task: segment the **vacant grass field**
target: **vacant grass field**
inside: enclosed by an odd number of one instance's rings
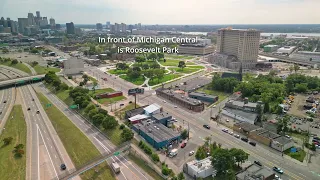
[[[128,105],[122,109],[115,112],[115,116],[116,116],[120,119],[124,118],[125,114],[125,111],[131,110],[135,108],[134,101],[133,103]],[[141,106],[137,105],[136,105],[137,108]]]
[[[159,63],[164,66],[174,66],[178,67],[179,62],[184,60],[179,60],[167,59],[165,63],[163,60],[160,60]],[[185,64],[188,65],[195,65],[195,63],[191,62],[186,62],[185,60]]]
[[[0,137],[1,142],[0,143],[0,173],[1,179],[5,180],[9,180],[13,179],[18,180],[26,180],[26,153],[20,158],[16,158],[12,152],[15,146],[19,144],[24,144],[24,151],[26,151],[26,143],[27,129],[21,105],[15,105],[12,110],[9,117],[14,117],[13,119],[9,118],[6,123],[5,128],[2,133]],[[3,145],[3,139],[9,137],[13,138],[12,142],[8,145]]]
[[[228,97],[230,95],[227,93],[218,91],[209,89],[206,85],[205,87],[198,89],[197,92],[205,92],[206,94],[218,96],[219,97],[218,101],[213,104],[217,104],[219,103]]]
[[[180,55],[166,54],[165,53],[165,58],[180,59],[191,59],[196,58],[194,56],[190,56]]]
[[[126,74],[127,72],[127,70],[121,70],[114,69],[106,71],[111,74],[121,75],[122,74]]]
[[[11,64],[11,61],[7,61],[9,62],[0,62],[0,65],[3,65],[18,69],[31,75],[32,74],[30,69],[25,65],[24,64],[19,62],[20,63],[15,64]]]
[[[49,108],[44,108],[57,133],[64,145],[71,159],[76,167],[79,167],[87,162],[100,155],[100,153],[87,137],[67,118],[60,110],[53,105]],[[103,163],[98,167],[91,170],[81,175],[81,179],[115,179],[112,174],[111,170],[107,164]],[[45,106],[45,104],[52,103],[41,93],[36,93],[42,105]],[[83,150],[84,146],[86,150]]]
[[[72,105],[73,104],[73,100],[72,99],[69,95],[69,90],[65,90],[55,91],[51,85],[45,83],[46,88],[50,89],[50,91],[55,93],[56,96],[68,105]]]
[[[133,155],[129,154],[128,156],[130,160],[131,160],[136,164],[142,169],[150,175],[153,179],[158,180],[164,180],[164,178],[163,178],[156,172],[151,168],[142,160]]]
[[[133,79],[130,78],[126,75],[120,75],[119,77],[123,79],[136,85],[142,85],[143,84],[145,80],[143,76],[137,77],[139,78]]]
[[[194,65],[189,65],[191,66],[187,66],[187,68],[200,69],[205,69],[205,67],[204,66]]]
[[[109,98],[97,99],[97,100],[100,104],[107,105],[120,101],[126,99],[124,96],[119,96],[117,97]]]
[[[157,79],[159,78],[154,78],[153,81],[149,81],[149,85],[151,86],[159,84],[167,81],[172,80],[174,79],[183,76],[180,74],[168,74],[163,76],[165,77],[159,80]]]
[[[198,71],[200,69],[193,68],[189,67],[191,68],[187,67],[182,69],[178,67],[173,67],[175,68],[169,68],[169,70],[181,73],[190,74],[190,73]]]
[[[48,68],[43,66],[37,65],[32,67],[34,68],[34,69],[37,73],[38,74],[45,74],[50,71],[56,72],[60,72],[60,69],[58,68],[50,67]]]

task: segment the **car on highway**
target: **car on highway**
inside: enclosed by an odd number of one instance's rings
[[[35,113],[40,114],[40,111],[39,110]]]
[[[131,102],[133,101],[129,101],[129,104],[133,103]]]
[[[256,143],[251,141],[248,143],[253,146],[256,146]]]
[[[210,129],[210,126],[208,125],[203,125],[204,128],[209,129]]]
[[[261,162],[259,161],[254,161],[254,163],[260,166],[262,166]]]
[[[187,145],[186,144],[185,142],[181,144],[181,148],[183,148]]]
[[[163,103],[166,103],[165,99],[164,101],[163,99]]]
[[[177,106],[174,106],[174,108],[177,108]]]
[[[31,100],[34,101],[34,99]]]
[[[215,105],[211,106],[214,108],[217,106]]]
[[[8,101],[4,100],[3,103],[6,103]]]
[[[281,174],[283,174],[283,170],[281,170],[281,169],[277,167],[273,167],[273,170]]]
[[[222,129],[223,132],[228,133],[228,129]]]
[[[236,134],[234,134],[234,137],[239,138],[240,138],[240,135]]]
[[[65,164],[61,164],[60,166],[61,170],[66,170],[66,165]]]
[[[28,110],[29,112],[30,108],[29,106],[27,110]]]
[[[191,156],[196,152],[194,151],[190,151],[189,154],[189,156]]]
[[[241,140],[245,142],[248,142],[248,138],[244,137],[241,137]]]
[[[232,135],[233,135],[233,132],[230,131],[229,134]]]

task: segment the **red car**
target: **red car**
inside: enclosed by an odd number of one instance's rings
[[[184,148],[186,145],[186,143],[182,143],[181,146],[181,148]]]

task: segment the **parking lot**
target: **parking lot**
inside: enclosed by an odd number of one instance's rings
[[[40,55],[36,55],[24,52],[21,53],[17,52],[9,52],[11,53],[4,54],[0,54],[0,56],[5,58],[9,58],[18,59],[16,60],[21,61],[26,63],[30,63],[34,61],[38,62],[40,66],[41,65],[43,66],[47,65],[47,63]]]

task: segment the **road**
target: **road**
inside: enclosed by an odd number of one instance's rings
[[[52,179],[58,176],[64,172],[64,171],[60,169],[60,164],[66,164],[67,170],[73,168],[73,164],[72,164],[70,159],[51,123],[40,103],[31,85],[25,85],[17,88],[20,93],[22,101],[22,105],[28,129],[27,152],[28,161],[27,162],[28,170],[27,175],[27,179],[33,180]]]
[[[53,94],[47,89],[46,89],[42,83],[38,83],[34,85],[36,89],[43,93],[52,103],[54,105],[62,112],[82,131],[101,153],[106,153],[110,152],[115,149],[116,146],[111,143],[98,129],[92,126],[79,114],[69,109],[67,105],[63,103],[60,99]],[[111,158],[108,162],[109,164],[113,161],[116,161],[121,167],[121,173],[117,175],[117,179],[122,180],[140,180],[147,179],[153,179],[141,169],[126,158],[126,157],[120,155]]]
[[[156,96],[153,90],[152,91],[148,91],[143,95],[138,95],[138,103],[143,105],[152,103],[156,103],[162,106],[164,110],[168,112],[174,116],[179,121],[186,125],[188,122],[191,130],[195,135],[191,140],[199,145],[203,143],[203,139],[206,137],[211,136],[214,142],[221,143],[224,147],[231,148],[233,147],[242,149],[250,154],[249,159],[252,163],[255,159],[259,161],[269,168],[271,168],[274,166],[281,167],[285,173],[282,177],[282,179],[300,179],[298,180],[307,179],[319,179],[320,171],[307,166],[307,167],[294,162],[286,158],[290,157],[282,157],[280,153],[269,148],[258,144],[257,147],[253,147],[247,143],[243,143],[242,141],[224,133],[220,130],[225,127],[219,126],[214,122],[209,120],[210,118],[210,109],[207,109],[207,111],[200,113],[196,113],[185,110],[181,108],[174,108],[175,105],[168,103],[164,103],[163,99]],[[102,87],[111,87],[117,90],[123,90],[125,94],[128,89],[136,87],[134,85],[119,78],[113,75],[111,76],[98,71],[93,69],[87,71],[99,79],[103,77],[107,77],[108,81],[104,82]],[[209,124],[212,128],[209,130],[202,128],[203,124]],[[216,114],[219,108],[219,106],[224,107],[221,105],[217,105],[212,114]],[[222,102],[223,104],[226,100]]]
[[[0,135],[2,131],[4,126],[5,126],[7,119],[11,111],[15,98],[13,91],[13,88],[7,88],[9,89],[4,89],[0,90]]]

